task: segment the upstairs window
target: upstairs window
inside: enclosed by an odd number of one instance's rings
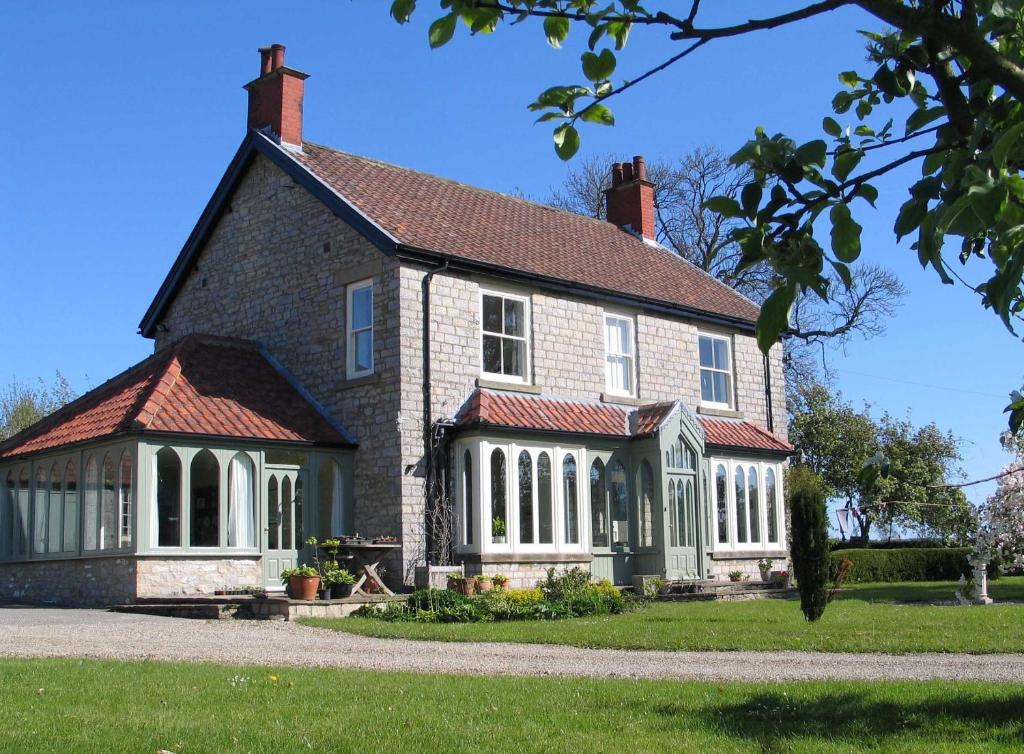
[[[611,395],[630,396],[635,395],[635,352],[633,319],[606,313],[605,318],[606,376],[606,391]]]
[[[481,359],[483,376],[504,381],[526,383],[528,372],[528,355],[529,311],[527,299],[520,297],[490,292],[484,292],[481,298]]]
[[[699,345],[701,400],[704,405],[726,408],[732,408],[732,362],[729,339],[710,335],[699,335]]]
[[[347,290],[347,378],[354,378],[372,374],[374,369],[373,358],[373,279],[350,284]]]

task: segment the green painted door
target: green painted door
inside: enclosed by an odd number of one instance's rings
[[[667,530],[665,534],[666,548],[666,574],[669,579],[682,579],[687,580],[700,578],[700,573],[698,552],[699,542],[698,486],[696,473],[687,471],[680,473],[674,471],[666,475],[664,494],[665,504],[664,508]]]
[[[299,561],[299,554],[304,545],[304,520],[307,486],[305,470],[267,467],[264,477],[264,488],[265,511],[262,544],[265,587],[271,589],[282,589],[280,575],[283,570],[295,567]]]

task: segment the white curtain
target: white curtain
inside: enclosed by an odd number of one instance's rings
[[[228,547],[255,547],[255,527],[252,461],[246,455],[238,454],[232,460],[229,467]]]
[[[344,527],[343,492],[342,475],[340,469],[337,464],[332,462],[332,483],[331,532],[332,536],[339,536],[345,534]]]

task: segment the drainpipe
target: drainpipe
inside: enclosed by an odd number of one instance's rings
[[[774,423],[772,393],[769,355],[765,354],[763,359],[765,382],[766,410],[766,416],[768,431],[774,433]]]
[[[432,444],[432,408],[431,367],[430,353],[431,345],[430,314],[430,299],[431,283],[434,275],[448,269],[449,260],[445,259],[439,266],[429,270],[422,280],[422,349],[423,355],[422,374],[423,424],[425,463],[424,473],[425,487],[428,499],[424,502],[429,503],[429,496],[432,492],[435,474]],[[433,544],[430,540],[431,534],[428,526],[427,537],[427,552],[429,553]]]

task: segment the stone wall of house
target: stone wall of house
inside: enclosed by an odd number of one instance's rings
[[[736,558],[720,554],[712,555],[708,577],[717,581],[728,581],[730,572],[741,571],[749,582],[760,583],[761,579],[758,564],[760,557],[740,557]],[[773,561],[772,570],[789,570],[789,561],[788,556],[774,555],[770,557]]]
[[[400,439],[398,266],[263,156],[256,156],[190,273],[164,316],[156,337],[158,350],[193,332],[250,339],[260,342],[360,442],[354,465],[354,527],[361,535],[409,535],[401,501],[403,495]],[[374,375],[348,381],[346,374],[346,285],[374,277]],[[394,561],[388,569],[397,581],[402,570]]]
[[[469,576],[484,574],[490,575],[501,574],[509,578],[507,588],[522,589],[537,587],[537,583],[546,579],[548,568],[555,568],[557,574],[561,574],[567,570],[578,568],[589,573],[591,569],[588,562],[573,563],[553,562],[544,562],[540,555],[536,562],[524,563],[466,563],[464,572]]]
[[[115,557],[83,558],[32,562],[0,563],[0,603],[43,604],[83,607],[102,607],[132,601],[137,595],[136,561],[133,557]]]
[[[139,557],[136,563],[138,597],[187,597],[199,595],[211,595],[217,590],[230,590],[263,585],[263,575],[260,557],[234,557],[213,556],[202,558],[177,558]]]

